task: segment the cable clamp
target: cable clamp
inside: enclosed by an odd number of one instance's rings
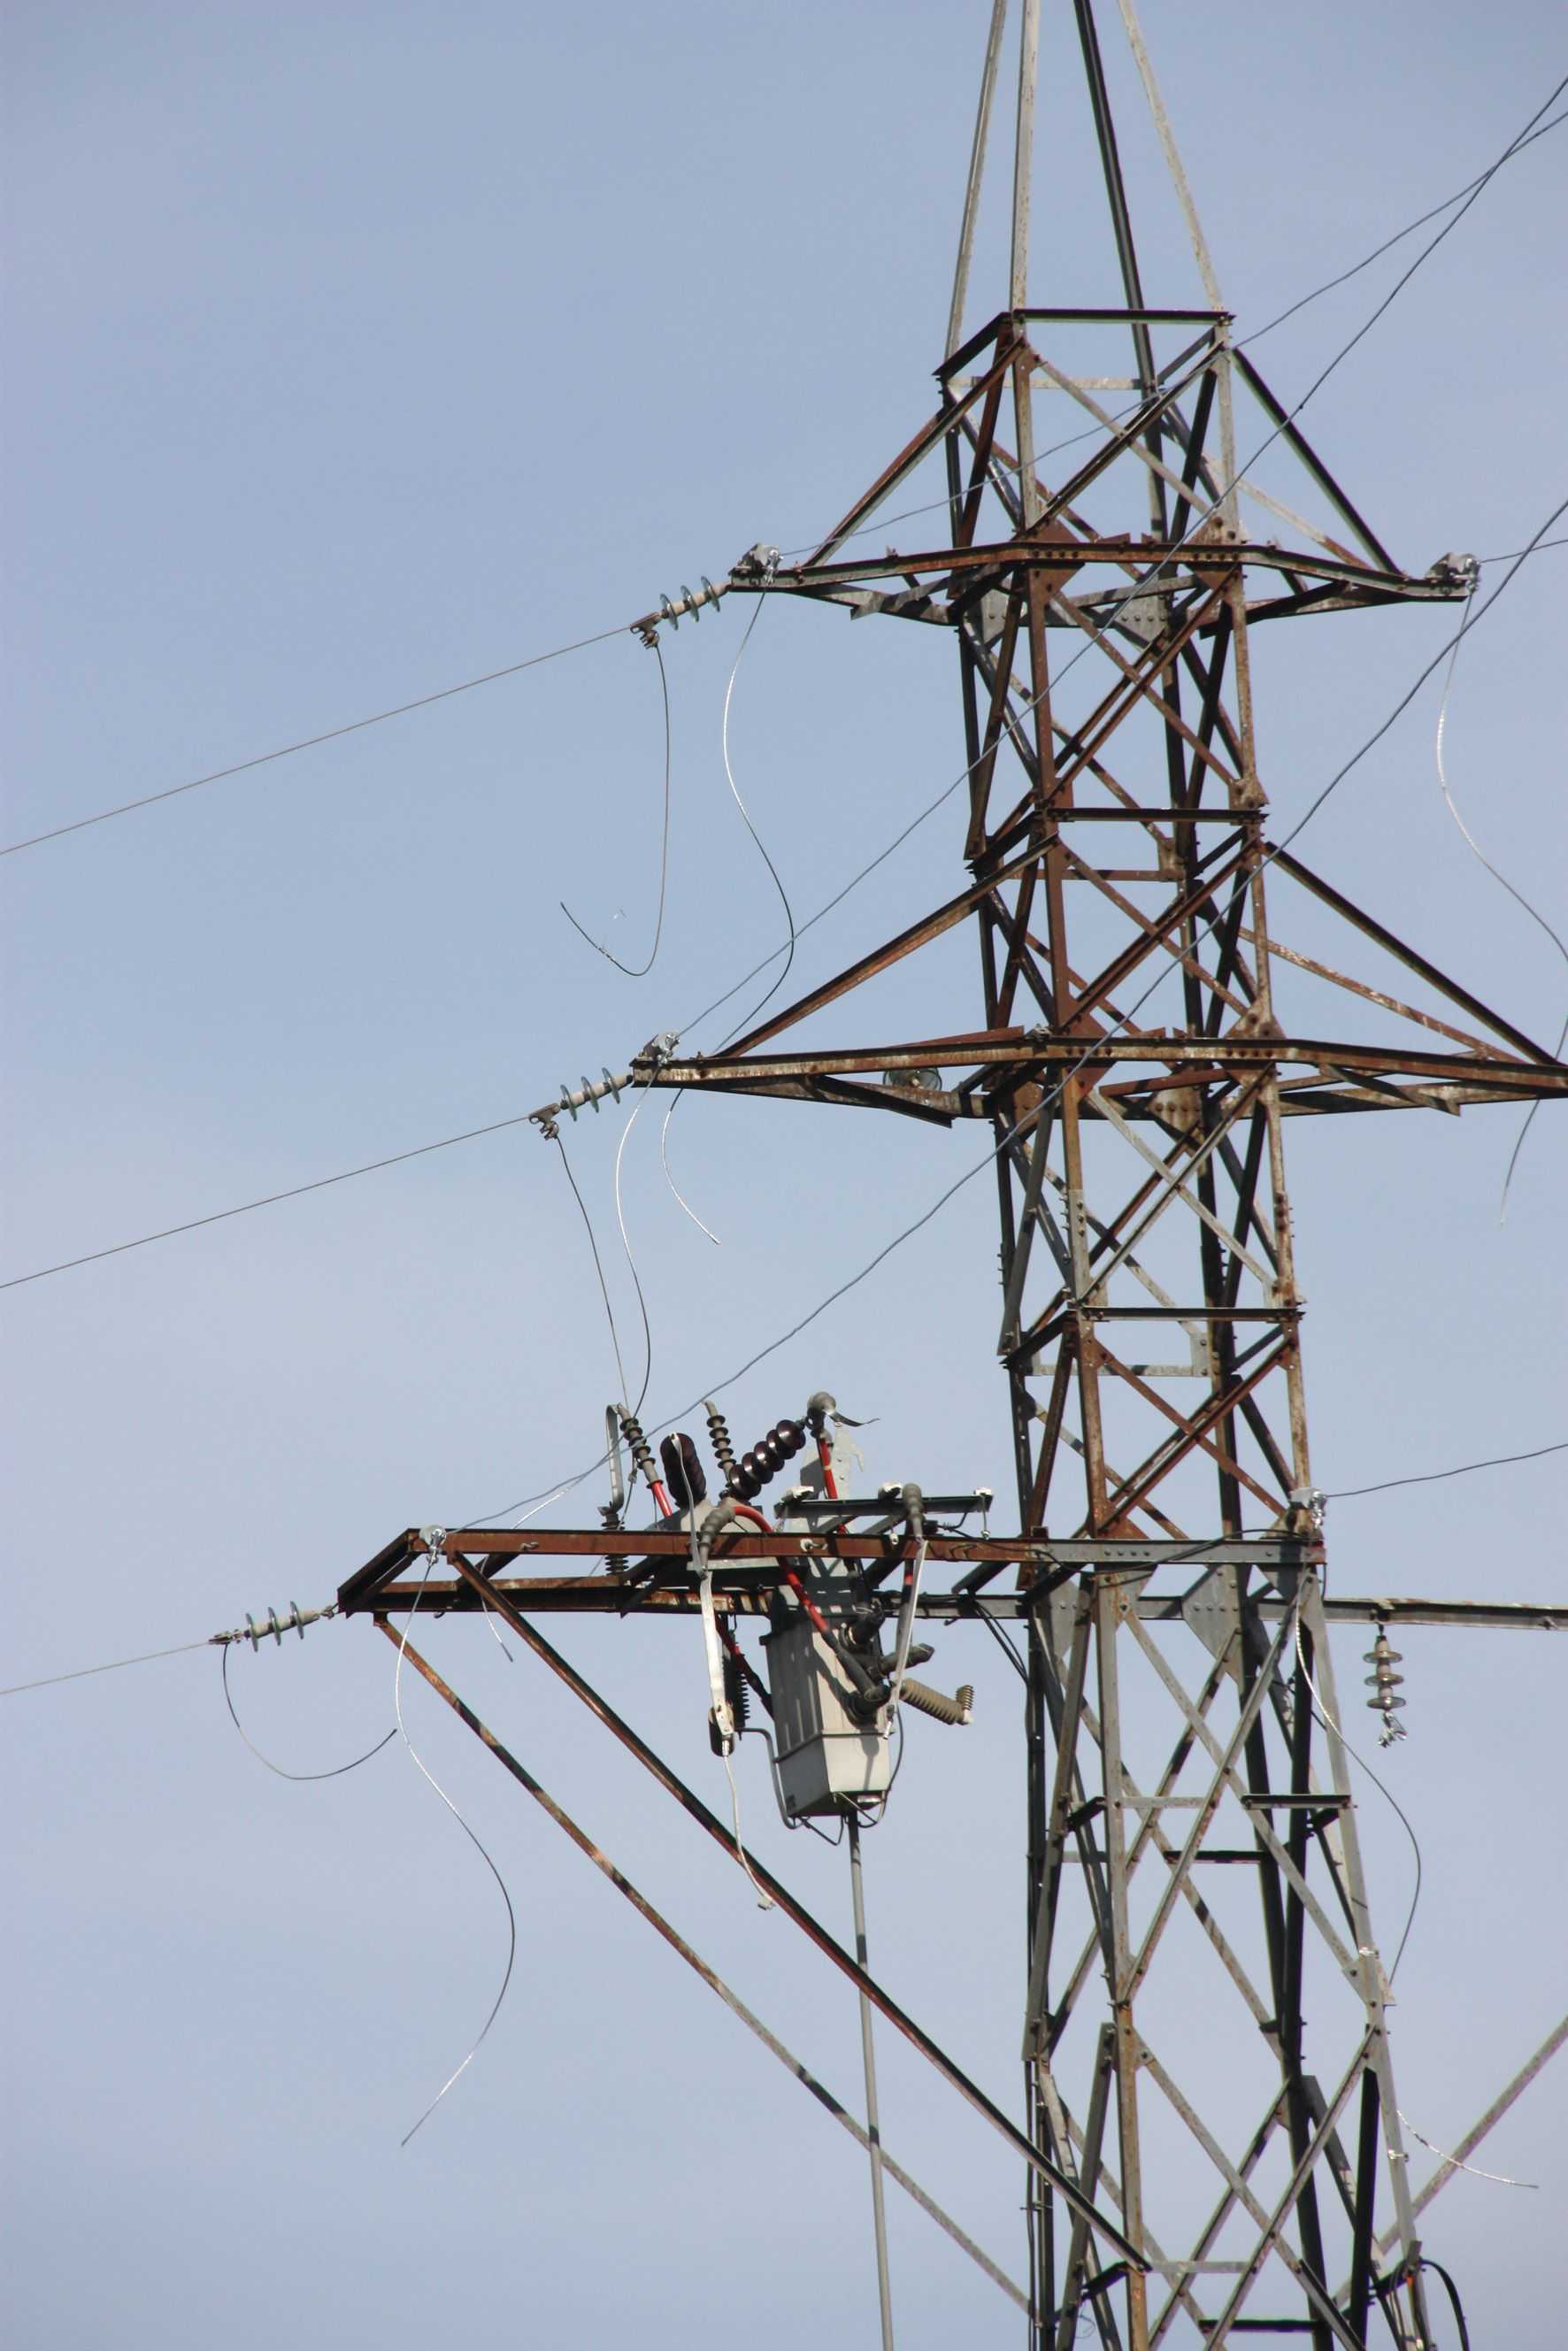
[[[633,1058],[632,1076],[645,1069],[652,1074],[655,1073],[674,1057],[680,1043],[679,1032],[664,1031],[649,1040]]]
[[[1426,579],[1431,584],[1450,589],[1469,596],[1473,595],[1479,580],[1480,563],[1473,554],[1450,552],[1440,558],[1429,567]]]
[[[433,1561],[444,1557],[448,1530],[444,1527],[435,1523],[419,1529],[419,1540]]]

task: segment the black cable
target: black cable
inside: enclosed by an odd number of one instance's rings
[[[1531,1451],[1462,1464],[1438,1471],[1395,1479],[1353,1489],[1341,1489],[1324,1498],[1333,1500],[1355,1498],[1396,1488],[1428,1482],[1436,1482],[1481,1470],[1529,1461],[1567,1450],[1568,1440],[1563,1440]]]
[[[1347,282],[1414,232],[1463,199],[1479,194],[1494,172],[1532,142],[1568,120],[1567,112],[1523,133],[1487,172],[1395,233],[1358,262],[1298,299],[1268,323],[1243,339],[1246,346],[1257,341],[1325,293]],[[1545,103],[1552,104],[1564,84]]]
[[[655,932],[649,957],[640,967],[622,963],[609,948],[593,939],[563,900],[558,902],[562,912],[586,942],[627,977],[643,977],[650,972],[659,951],[665,909],[668,863],[671,799],[672,747],[671,716],[667,674],[657,633],[651,638],[651,648],[657,657],[663,701],[664,755],[664,810],[659,892]]]
[[[1470,2351],[1470,2341],[1464,2312],[1455,2283],[1446,2267],[1424,2253],[1418,2259],[1418,2268],[1431,2270],[1441,2278],[1446,2290],[1458,2332],[1460,2351]]]
[[[223,1694],[230,1717],[246,1745],[260,1762],[277,1776],[292,1782],[320,1781],[341,1775],[370,1761],[399,1734],[396,1724],[368,1750],[344,1764],[326,1771],[301,1772],[288,1771],[277,1765],[257,1748],[246,1731],[235,1708],[227,1673],[227,1661],[230,1645],[225,1642],[220,1649]]]
[[[996,1638],[1027,1687],[1029,1679],[1028,1670],[1015,1645],[1005,1632],[983,1608],[977,1608],[975,1613],[978,1619]]]
[[[1,847],[0,856],[10,855],[295,755],[493,683],[590,646],[629,632],[624,626],[618,626],[343,725],[176,785]]]

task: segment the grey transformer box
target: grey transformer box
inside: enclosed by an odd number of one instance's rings
[[[884,1793],[892,1782],[892,1749],[886,1708],[868,1726],[842,1666],[807,1616],[802,1613],[765,1636],[780,1793],[786,1813],[794,1818],[841,1812],[857,1798]]]

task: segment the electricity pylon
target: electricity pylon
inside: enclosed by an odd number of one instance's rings
[[[1026,285],[1039,0],[1022,8],[1009,306],[963,340],[961,321],[1005,1],[992,21],[950,331],[935,413],[804,563],[737,570],[732,589],[809,598],[948,631],[956,642],[967,776],[962,893],[716,1056],[633,1064],[634,1080],[851,1103],[987,1130],[994,1141],[1001,1230],[1001,1329],[1023,1535],[1069,1531],[1030,1612],[1030,1959],[1023,2042],[1033,2132],[1054,2163],[1111,2197],[1147,2266],[1106,2268],[1081,2218],[1063,2238],[1051,2194],[1035,2199],[1037,2339],[1064,2345],[1086,2311],[1106,2345],[1158,2343],[1183,2317],[1212,2344],[1239,2324],[1309,2332],[1317,2348],[1365,2344],[1375,2304],[1407,2351],[1428,2332],[1386,2030],[1389,1985],[1374,1936],[1321,1600],[1322,1507],[1312,1483],[1284,1120],[1381,1110],[1528,1102],[1565,1083],[1552,1058],[1316,874],[1271,835],[1249,678],[1249,631],[1261,622],[1465,596],[1473,567],[1447,557],[1417,578],[1397,565],[1234,340],[1135,35],[1209,293],[1203,309],[1152,308],[1143,289],[1090,0],[1072,5],[1120,270],[1116,308],[1031,308]],[[980,1024],[941,1038],[779,1051],[776,1040],[965,921],[979,934]],[[1266,883],[1283,883],[1414,974],[1427,1009],[1273,937]],[[878,507],[932,459],[946,466],[946,526],[906,552],[856,552]],[[1043,402],[1088,426],[1054,467],[1040,456]],[[1250,474],[1261,455],[1291,462],[1303,515]],[[1132,360],[1120,379],[1083,371],[1113,340]],[[1378,2255],[1380,2182],[1395,2230],[1392,2257]],[[1275,997],[1277,967],[1301,981],[1289,1010]]]
[[[1474,566],[1445,557],[1418,577],[1397,565],[1234,340],[1127,1],[1121,6],[1193,237],[1205,307],[1155,308],[1143,288],[1090,0],[1071,0],[1120,273],[1114,306],[1040,308],[1027,298],[1039,0],[1022,5],[1008,304],[975,333],[962,332],[983,160],[1008,8],[995,0],[948,335],[934,413],[804,563],[754,549],[725,583],[641,623],[643,632],[721,592],[798,596],[947,632],[956,644],[966,773],[960,892],[717,1054],[685,1059],[664,1040],[632,1066],[632,1081],[862,1107],[986,1134],[992,1145],[1001,1230],[999,1322],[1020,1518],[1017,1540],[933,1542],[931,1559],[974,1562],[925,1613],[1011,1614],[1027,1640],[1028,1938],[1021,2022],[1028,2110],[1031,2340],[1060,2351],[1090,2325],[1108,2351],[1278,2331],[1362,2351],[1375,2339],[1417,2351],[1431,2339],[1387,2034],[1390,1983],[1373,1928],[1325,1623],[1322,1498],[1312,1487],[1284,1129],[1288,1118],[1529,1102],[1568,1092],[1568,1070],[1309,867],[1273,832],[1252,707],[1249,633],[1260,622],[1466,596]],[[396,1581],[422,1552],[456,1566],[431,1604],[496,1607],[722,1843],[727,1832],[527,1625],[527,1609],[624,1609],[627,1588],[606,1577],[507,1582],[496,1572],[522,1549],[668,1565],[643,1603],[686,1610],[684,1533],[632,1538],[611,1531],[408,1531],[341,1589],[342,1608],[385,1617],[428,1589]],[[937,1038],[777,1045],[963,924],[978,935],[979,1019]],[[875,512],[923,468],[941,466],[940,523],[907,552],[863,551]],[[732,1541],[725,1607],[756,1609],[759,1573],[811,1546],[763,1533]],[[1340,969],[1322,951],[1333,928],[1379,958],[1375,981]],[[1270,899],[1312,913],[1312,953],[1274,935]],[[765,1884],[841,1966],[845,1960],[758,1862]],[[1074,417],[1069,443],[1046,449],[1042,402]],[[1377,1642],[1373,1674],[1393,1733],[1392,1662]],[[1382,1606],[1335,1603],[1373,1627]]]

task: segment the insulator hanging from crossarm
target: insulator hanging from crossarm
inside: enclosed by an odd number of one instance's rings
[[[1396,1694],[1405,1677],[1395,1669],[1402,1660],[1402,1654],[1391,1648],[1385,1625],[1379,1625],[1372,1649],[1364,1654],[1364,1659],[1374,1669],[1364,1679],[1371,1694],[1365,1702],[1370,1709],[1381,1714],[1380,1745],[1389,1745],[1406,1735],[1404,1726],[1394,1719],[1396,1711],[1406,1706],[1404,1698]]]

